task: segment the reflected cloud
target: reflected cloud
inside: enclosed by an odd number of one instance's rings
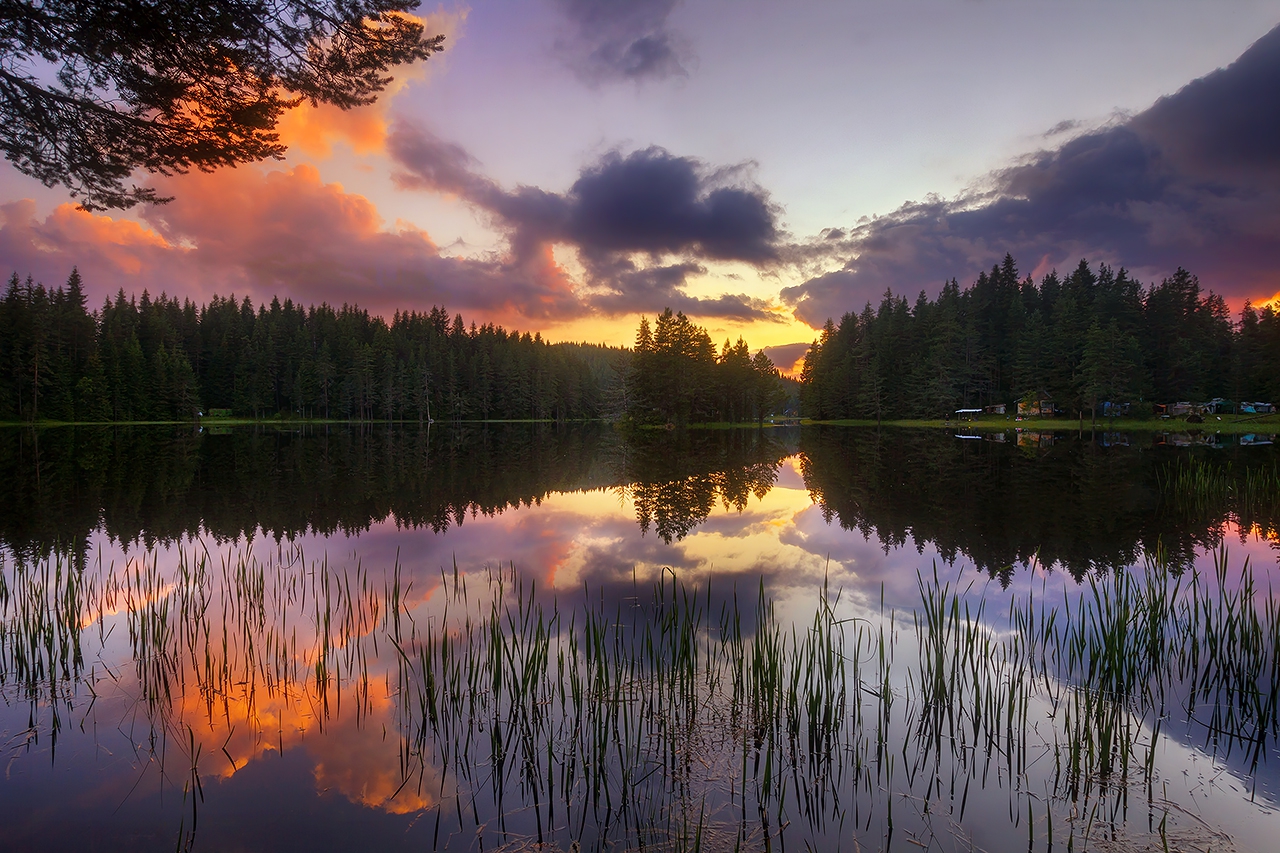
[[[406,491],[394,476],[381,483],[404,504],[352,493],[356,524],[302,528],[288,540],[263,533],[182,536],[151,549],[94,528],[73,571],[53,571],[6,551],[1,560],[4,623],[22,628],[0,634],[0,674],[21,699],[1,710],[0,727],[31,714],[41,732],[55,731],[54,713],[86,721],[83,730],[62,726],[57,760],[78,769],[106,749],[127,758],[72,777],[95,789],[62,794],[91,816],[111,811],[141,777],[175,801],[201,777],[212,809],[234,797],[257,797],[286,767],[303,770],[290,809],[348,809],[408,834],[423,810],[440,817],[450,838],[474,840],[475,822],[503,814],[513,837],[534,838],[520,762],[538,765],[538,785],[555,749],[583,732],[564,713],[611,714],[623,696],[652,687],[651,670],[675,660],[664,646],[618,681],[609,656],[667,641],[654,615],[688,616],[687,604],[702,614],[690,637],[742,639],[742,649],[790,641],[799,650],[833,612],[858,638],[858,665],[868,662],[865,627],[894,614],[906,667],[916,666],[910,639],[922,589],[947,590],[983,616],[972,630],[1004,637],[1015,603],[1080,595],[1078,580],[1041,559],[1009,572],[965,564],[966,554],[1018,553],[1026,522],[1008,502],[999,517],[982,512],[989,492],[1034,483],[1014,497],[1043,511],[1047,501],[1096,501],[1118,472],[1137,484],[1159,483],[1168,458],[1268,466],[1269,447],[1104,447],[1060,437],[1046,454],[1025,454],[1012,443],[960,442],[945,434],[902,435],[851,430],[725,430],[618,437],[546,432],[516,452],[522,428],[512,428],[510,469],[497,465],[498,476],[466,474],[485,458],[475,434],[448,453],[374,431],[328,440],[327,457],[347,484],[360,480],[338,463],[348,453],[373,467],[353,469],[375,482],[425,449],[442,467],[404,473],[443,491]],[[1168,499],[1156,515],[1175,532],[1216,523],[1219,541],[1239,537],[1251,560],[1272,554],[1274,500],[1257,510],[1213,503],[1208,513]],[[285,460],[307,456],[318,436],[273,442],[250,430],[241,463],[267,468],[277,489],[291,477]],[[864,669],[851,687],[857,702],[905,693],[915,670],[885,682]],[[590,641],[605,652],[579,659],[581,681],[549,668]],[[1094,553],[1111,554],[1134,530],[1122,524],[1097,533]],[[908,702],[896,725],[930,725],[930,702]],[[540,467],[537,443],[558,453],[574,447],[586,460]],[[736,725],[729,710],[691,703],[719,726]],[[1191,557],[1202,578],[1212,578],[1212,557],[1200,548]],[[557,672],[526,694],[523,672]],[[150,458],[200,457],[157,443]],[[668,519],[682,533],[664,537],[646,515]],[[644,728],[643,744],[687,730]],[[872,729],[855,722],[851,742],[866,747]],[[747,689],[782,697],[788,688],[763,682]],[[686,704],[659,690],[664,715]],[[990,787],[988,807],[1006,807],[1004,790]],[[48,443],[44,473],[62,483]],[[965,745],[955,752],[965,773],[975,752]],[[1076,521],[1062,510],[1051,521],[1069,531]],[[814,658],[796,657],[798,672],[815,673]],[[1048,521],[1032,532],[1057,543]],[[1105,583],[1126,572],[1094,568]],[[912,749],[934,741],[902,736]],[[1026,683],[1000,673],[994,684]],[[655,796],[670,797],[667,777]]]

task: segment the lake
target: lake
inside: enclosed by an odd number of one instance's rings
[[[1280,454],[1271,436],[1198,433],[983,432],[807,427],[621,433],[605,425],[463,425],[282,428],[73,427],[0,431],[0,848],[49,850],[528,849],[1272,850],[1280,831],[1280,607],[1272,591],[1280,565]]]

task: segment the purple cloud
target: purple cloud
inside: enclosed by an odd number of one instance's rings
[[[508,192],[476,170],[476,164],[465,151],[420,127],[402,122],[389,134],[388,151],[399,169],[392,176],[400,187],[456,194],[493,216],[494,224],[508,234],[514,263],[543,256],[551,243],[577,247],[595,292],[583,295],[589,306],[610,315],[672,307],[698,316],[776,320],[766,303],[738,293],[711,298],[694,297],[683,290],[688,276],[705,271],[702,260],[738,260],[762,267],[778,261],[781,232],[776,221],[776,210],[767,193],[757,187],[723,183],[737,175],[737,170],[708,171],[694,158],[678,157],[654,146],[625,155],[614,152],[583,171],[566,193],[559,194],[524,185]],[[637,265],[636,256],[648,257],[648,265]]]
[[[681,58],[689,53],[682,39],[667,26],[667,20],[676,5],[676,0],[559,0],[559,4],[571,27],[571,36],[559,45],[571,67],[584,81],[593,84],[615,80],[660,79],[687,74]]]
[[[797,256],[844,257],[843,267],[781,291],[797,317],[815,327],[877,298],[887,289],[906,294],[939,288],[944,280],[991,266],[1008,252],[1037,271],[1073,265],[1080,257],[1126,266],[1143,277],[1158,278],[1181,266],[1191,269],[1211,288],[1236,302],[1273,294],[1280,265],[1280,88],[1280,31],[1277,27],[1249,48],[1236,62],[1195,81],[1134,116],[1085,133],[987,177],[984,190],[951,201],[935,198],[909,203],[891,214],[862,224],[832,240],[833,230],[809,246],[796,247]]]

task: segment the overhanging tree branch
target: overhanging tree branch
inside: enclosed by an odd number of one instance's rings
[[[284,112],[302,102],[329,103],[345,109],[373,102],[391,81],[391,68],[425,59],[442,49],[444,36],[427,36],[422,23],[410,16],[418,0],[334,0],[327,2],[240,0],[0,0],[0,150],[19,169],[48,185],[63,184],[87,209],[126,208],[142,202],[164,201],[151,188],[125,187],[125,181],[138,169],[167,175],[281,157],[285,149],[274,129]]]

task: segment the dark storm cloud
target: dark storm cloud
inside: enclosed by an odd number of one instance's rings
[[[704,272],[705,268],[698,264],[688,262],[640,269],[630,260],[624,258],[594,265],[591,274],[594,280],[605,283],[601,291],[591,298],[593,304],[606,314],[618,314],[636,311],[653,310],[652,306],[659,304],[667,306],[672,298],[690,299],[682,292],[688,276]]]
[[[581,78],[590,83],[623,80],[661,79],[686,74],[682,59],[688,52],[679,36],[667,27],[667,20],[676,4],[675,0],[560,0],[559,4],[572,28],[571,36],[560,45],[570,65]]]
[[[762,189],[741,183],[741,169],[706,170],[696,159],[675,156],[657,147],[626,154],[611,153],[584,171],[566,193],[559,194],[524,185],[508,192],[476,170],[476,163],[465,151],[419,127],[400,123],[389,136],[388,150],[399,168],[393,177],[399,186],[455,194],[488,212],[508,236],[515,266],[544,257],[551,243],[577,247],[595,293],[587,298],[593,308],[611,314],[658,310],[667,306],[690,314],[738,319],[777,319],[762,301],[731,293],[713,298],[698,298],[683,291],[688,275],[705,271],[700,260],[737,260],[761,266],[777,261],[781,235],[776,222],[776,209]],[[649,258],[646,267],[636,264],[636,254]],[[674,263],[661,263],[672,255],[680,259]]]
[[[640,268],[626,258],[589,266],[589,273],[598,290],[585,298],[589,305],[604,314],[613,315],[650,312],[666,308],[696,316],[715,317],[745,321],[761,321],[782,322],[781,318],[764,301],[741,294],[723,294],[711,298],[692,296],[684,290],[688,276],[705,272],[705,268],[698,264],[686,263]]]
[[[1181,265],[1195,271],[1208,286],[1234,300],[1273,294],[1280,265],[1280,32],[1279,27],[1258,41],[1234,63],[1192,83],[1138,114],[1082,135],[987,177],[985,192],[950,201],[934,198],[908,204],[887,216],[863,223],[836,242],[847,259],[843,267],[782,291],[799,318],[815,326],[878,297],[887,289],[911,295],[921,289],[936,291],[944,279],[969,277],[1011,252],[1027,270],[1072,265],[1082,257],[1123,265],[1146,277],[1160,277]],[[829,252],[831,232],[796,254]]]
[[[778,233],[772,208],[762,190],[733,187],[709,188],[694,159],[673,156],[660,148],[647,148],[624,157],[612,153],[580,176],[568,194],[572,207],[566,230],[571,240],[588,251],[638,251],[656,254],[692,251],[703,257],[761,263],[776,259]]]

